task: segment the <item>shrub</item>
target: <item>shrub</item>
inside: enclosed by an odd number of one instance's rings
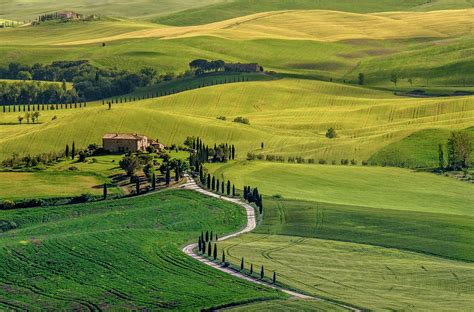
[[[224,116],[218,116],[217,118],[218,120],[222,120],[225,121],[226,119],[226,117]]]
[[[258,160],[264,160],[265,156],[263,154],[259,154],[256,156]]]
[[[92,194],[88,193],[84,193],[79,196],[75,197],[70,200],[70,203],[74,204],[81,203],[85,203],[93,201],[94,198]]]
[[[247,155],[247,160],[254,160],[256,159],[256,155],[250,152],[248,152]]]
[[[353,159],[350,161],[352,163],[350,164],[354,166],[358,164],[357,160]]]
[[[333,128],[329,128],[326,133],[326,137],[330,139],[336,138],[337,136],[336,130]]]
[[[326,160],[324,159],[319,159],[318,163],[322,165],[326,164]]]
[[[363,166],[368,166],[369,164],[370,163],[366,160],[362,161],[362,163]]]
[[[13,209],[15,206],[15,202],[10,200],[4,200],[1,205],[0,208],[4,210],[6,210]]]
[[[347,159],[341,159],[340,163],[342,164],[340,165],[349,165],[349,160]]]
[[[333,164],[331,165],[336,165],[336,161],[334,160],[333,159],[331,163]]]
[[[240,123],[244,124],[249,125],[250,123],[248,119],[243,117],[237,117],[235,118],[234,118],[233,122]]]

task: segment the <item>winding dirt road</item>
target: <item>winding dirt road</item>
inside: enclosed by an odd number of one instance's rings
[[[248,281],[254,283],[282,291],[297,299],[306,299],[327,302],[347,309],[351,311],[358,312],[361,310],[335,302],[320,298],[306,295],[301,293],[282,288],[273,284],[265,282],[256,278],[251,277],[231,268],[221,266],[221,265],[210,260],[195,253],[194,250],[198,245],[194,243],[184,247],[182,251],[189,256],[205,264],[228,274]],[[187,182],[179,187],[182,189],[192,190],[208,196],[230,202],[240,206],[245,209],[247,216],[247,224],[245,228],[235,233],[219,238],[218,241],[226,240],[252,231],[256,226],[256,220],[255,211],[253,207],[239,199],[226,197],[206,190],[197,185],[193,179],[189,176],[187,176]]]

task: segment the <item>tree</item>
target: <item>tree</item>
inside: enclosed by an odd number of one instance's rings
[[[215,242],[214,246],[213,255],[214,260],[218,259],[217,258],[217,245]]]
[[[38,122],[40,114],[40,112],[36,111],[34,113],[33,111],[32,118],[33,123]]]
[[[225,257],[225,253],[223,249],[222,254],[222,263],[224,263],[224,265],[226,261]]]
[[[274,285],[276,282],[276,272],[273,272],[273,276],[272,281]]]
[[[214,191],[216,187],[216,181],[214,175],[212,178],[211,188],[213,192]]]
[[[396,88],[399,78],[399,74],[396,72],[392,72],[391,75],[390,80],[393,84],[394,82],[394,84]]]
[[[209,240],[209,233],[207,230],[205,236],[205,241],[208,242]]]
[[[211,257],[212,247],[210,240],[208,243],[208,257]]]
[[[104,183],[103,188],[103,199],[106,200],[107,198],[107,185],[108,184]]]
[[[199,235],[198,240],[198,249],[200,253],[202,250],[201,238]]]
[[[166,185],[169,186],[171,181],[171,177],[170,168],[168,164],[166,167],[166,171],[165,175]]]
[[[236,146],[232,145],[231,150],[231,157],[233,161],[235,158],[235,147]]]
[[[452,132],[447,144],[448,156],[448,164],[449,168],[453,170],[468,169],[470,164],[471,144],[469,136],[467,132],[461,131]]]
[[[75,150],[75,142],[73,141],[72,146],[71,153],[71,157],[74,161],[76,151]]]
[[[156,190],[156,176],[155,172],[153,172],[152,177],[152,186],[153,190]]]
[[[264,266],[262,265],[260,274],[260,278],[263,279],[264,277]]]
[[[206,245],[204,241],[202,243],[202,253],[205,254],[206,254]]]
[[[211,178],[210,174],[208,174],[207,179],[207,189],[211,189]]]
[[[242,256],[240,268],[241,271],[244,270],[244,259]]]
[[[250,275],[254,274],[253,273],[253,264],[251,264],[250,269]]]
[[[18,116],[18,120],[21,125],[23,123],[21,122],[25,119],[24,118],[23,116]]]
[[[216,181],[216,192],[219,193],[220,189],[220,182],[218,178]]]
[[[236,196],[236,192],[235,185],[233,185],[232,188],[232,196],[235,197]]]
[[[140,180],[137,176],[136,183],[136,194],[139,195],[140,193]]]
[[[67,143],[65,151],[65,156],[67,160],[69,157],[69,146]]]
[[[412,85],[413,87],[413,80],[414,79],[410,78],[407,80],[411,87]]]
[[[363,73],[359,73],[358,77],[358,81],[359,85],[364,85],[365,83],[365,75]]]
[[[32,80],[32,76],[30,72],[26,71],[22,71],[18,72],[16,79],[17,78],[19,80]]]
[[[442,144],[439,144],[438,149],[438,150],[439,169],[444,172],[445,165],[445,161],[443,148]]]
[[[225,192],[225,184],[223,180],[221,183],[221,193],[224,194]]]
[[[231,184],[229,180],[227,182],[227,195],[230,196],[231,192]]]

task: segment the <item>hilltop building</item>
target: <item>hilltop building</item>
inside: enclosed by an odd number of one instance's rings
[[[263,72],[264,68],[258,64],[256,63],[250,63],[246,64],[240,63],[225,63],[224,66],[224,70],[226,71],[241,72]]]
[[[162,150],[165,146],[157,141],[149,140],[147,136],[144,136],[136,134],[109,133],[104,135],[102,139],[103,143],[103,148],[107,151],[113,153],[123,153],[130,152],[145,151],[149,146],[153,146],[158,150]]]
[[[59,12],[58,14],[58,18],[65,20],[72,19],[80,19],[81,15],[77,13],[72,11],[66,11],[62,12]]]

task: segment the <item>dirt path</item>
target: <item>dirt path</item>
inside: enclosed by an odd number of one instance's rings
[[[199,261],[216,269],[231,275],[248,281],[254,283],[282,291],[297,299],[304,299],[328,302],[347,309],[351,311],[355,311],[359,312],[359,310],[355,308],[321,298],[310,296],[283,288],[275,285],[241,273],[238,271],[227,267],[223,267],[219,264],[212,261],[195,253],[194,250],[198,245],[194,243],[184,247],[182,251],[189,256]],[[208,196],[216,198],[236,204],[242,207],[246,210],[247,218],[247,224],[245,228],[235,233],[219,238],[218,241],[221,241],[229,239],[251,231],[256,228],[256,220],[255,211],[253,207],[239,199],[229,198],[206,190],[197,185],[191,177],[187,176],[188,182],[180,186],[180,188],[195,191]]]

